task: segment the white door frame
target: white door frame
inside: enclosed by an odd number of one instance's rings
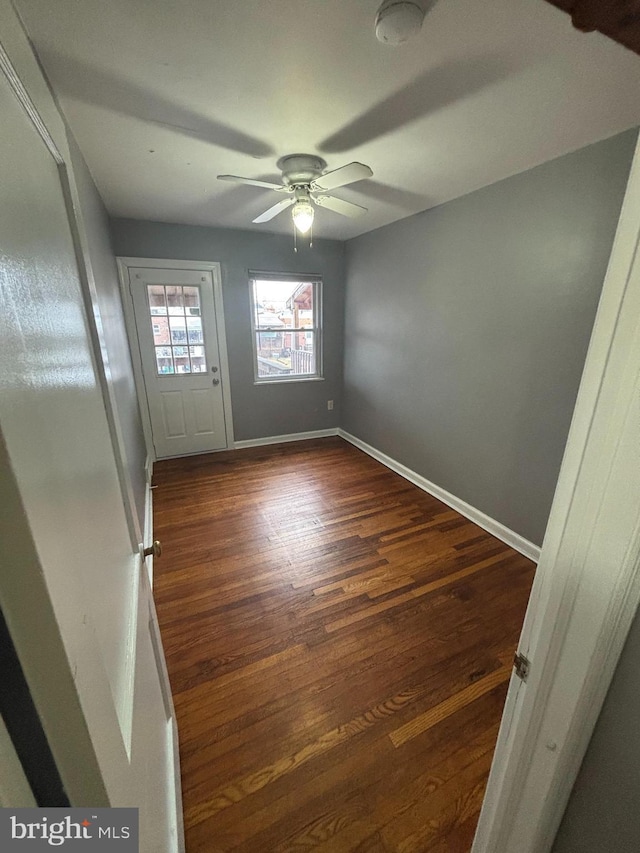
[[[472,853],[546,853],[550,850],[640,599],[640,381],[640,141],[636,149],[589,349],[538,568],[519,645],[532,664],[527,682],[512,677],[485,798]]]
[[[227,449],[234,447],[234,434],[231,401],[229,367],[226,339],[221,272],[220,263],[211,261],[195,261],[126,257],[117,257],[117,261],[124,312],[132,359],[135,380],[142,419],[148,458],[152,464],[156,459],[151,423],[136,325],[132,297],[129,285],[129,270],[135,268],[149,268],[202,271],[211,273],[212,280],[220,361],[220,369],[227,438]]]

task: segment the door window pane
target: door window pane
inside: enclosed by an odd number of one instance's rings
[[[166,297],[169,315],[184,315],[184,311],[183,290],[181,286],[166,286]]]
[[[203,346],[191,346],[190,349],[192,372],[197,373],[203,373],[207,370],[206,366],[204,350]]]
[[[163,375],[174,374],[174,365],[172,355],[171,347],[156,347],[155,349],[157,369],[158,374]]]
[[[151,318],[152,320],[152,328],[154,340],[154,345],[159,346],[170,344],[170,339],[168,321],[167,316],[155,316]]]
[[[187,348],[174,348],[174,353],[175,369],[178,374],[190,373],[191,371],[189,355]],[[184,353],[179,354],[177,349],[181,349]]]
[[[201,318],[197,317],[187,317],[186,321],[188,332],[189,344],[200,344],[203,342],[202,323]]]
[[[178,345],[186,344],[187,342],[186,322],[184,316],[178,317],[170,316],[171,344]]]
[[[148,285],[147,287],[150,310],[151,315],[166,315],[167,311],[166,306],[164,285]]]
[[[201,312],[200,307],[200,295],[198,287],[183,287],[185,312],[187,316],[199,316]]]

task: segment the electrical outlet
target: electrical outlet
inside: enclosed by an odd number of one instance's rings
[[[333,410],[334,405],[333,404],[333,400],[328,400],[327,403],[327,408],[329,411]]]

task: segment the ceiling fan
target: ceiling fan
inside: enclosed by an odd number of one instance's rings
[[[353,218],[361,216],[367,212],[367,208],[327,194],[328,191],[371,177],[373,173],[369,167],[356,161],[329,172],[323,172],[327,164],[322,158],[312,155],[296,154],[283,157],[278,161],[277,166],[282,172],[282,184],[278,184],[231,175],[217,175],[219,180],[241,183],[274,190],[288,195],[253,220],[254,224],[268,222],[287,208],[292,207],[292,216],[295,227],[301,234],[306,234],[312,226],[314,215],[313,204],[326,208],[336,213]]]

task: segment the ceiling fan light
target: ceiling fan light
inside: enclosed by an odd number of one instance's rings
[[[297,201],[292,208],[292,216],[294,224],[298,231],[302,234],[306,234],[311,228],[314,218],[314,210],[311,204],[307,201]]]

